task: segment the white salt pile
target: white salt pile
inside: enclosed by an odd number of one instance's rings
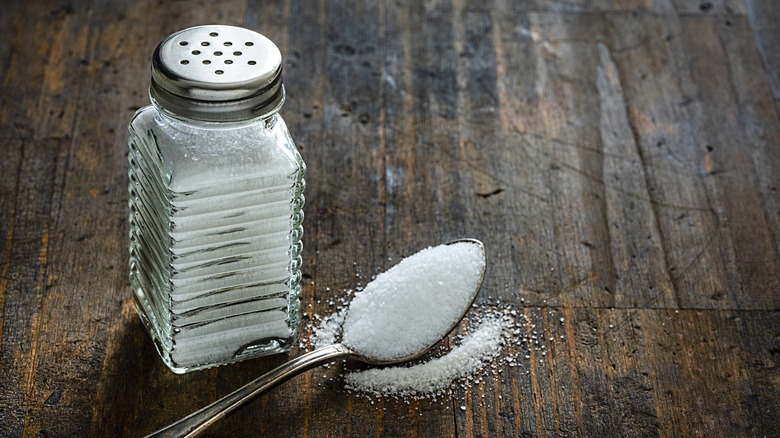
[[[463,339],[460,345],[455,347],[447,354],[424,363],[408,366],[373,369],[347,374],[345,378],[347,388],[370,394],[398,397],[414,397],[423,395],[436,396],[443,395],[455,381],[461,381],[478,372],[499,355],[502,347],[510,337],[510,333],[515,324],[508,313],[487,313],[475,330]]]
[[[376,359],[396,359],[414,354],[437,342],[450,331],[470,304],[480,285],[485,267],[485,255],[481,244],[471,241],[461,241],[456,243],[427,248],[405,259],[386,272],[379,275],[354,297],[344,320],[342,343],[356,351]]]

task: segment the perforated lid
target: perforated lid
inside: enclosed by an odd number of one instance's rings
[[[189,28],[170,35],[158,45],[153,55],[150,94],[162,107],[178,115],[199,120],[214,121],[235,121],[264,116],[276,111],[282,106],[285,94],[282,82],[282,58],[279,49],[266,37],[248,29],[224,25],[208,25]]]

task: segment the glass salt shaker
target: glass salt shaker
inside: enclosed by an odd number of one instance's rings
[[[181,373],[288,350],[298,337],[305,165],[278,111],[285,100],[281,53],[269,39],[253,31],[233,26],[209,25],[186,29],[167,37],[153,54],[150,94],[152,105],[140,109],[129,123],[130,280],[135,307],[163,359],[174,372]]]

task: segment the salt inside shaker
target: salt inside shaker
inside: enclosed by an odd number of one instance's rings
[[[288,350],[298,337],[305,165],[278,111],[285,100],[281,52],[268,38],[247,29],[222,24],[189,28],[168,36],[153,54],[150,94],[152,105],[140,109],[129,122],[130,281],[135,307],[163,359],[174,372],[181,373]]]

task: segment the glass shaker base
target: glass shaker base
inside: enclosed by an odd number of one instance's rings
[[[158,326],[150,305],[142,289],[136,285],[132,285],[133,289],[132,297],[134,306],[144,326],[151,337],[156,349],[163,361],[174,373],[179,374],[221,366],[263,356],[288,352],[297,340],[298,334],[296,330],[293,336],[286,338],[275,337],[258,339],[244,345],[217,361],[211,360],[205,363],[184,363],[177,361],[175,349],[167,348],[163,340],[167,339],[158,334]],[[297,322],[293,325],[297,328]]]

